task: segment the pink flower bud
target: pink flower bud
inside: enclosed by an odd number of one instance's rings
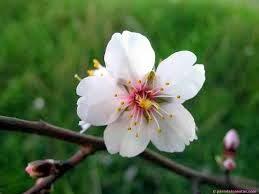
[[[36,178],[49,176],[49,175],[54,173],[57,172],[57,168],[58,164],[57,162],[53,160],[48,159],[46,160],[41,160],[30,162],[27,166],[25,170],[31,177],[35,177]]]
[[[224,168],[229,171],[231,171],[236,168],[236,164],[234,160],[231,158],[227,158],[223,163]]]
[[[225,136],[223,142],[224,142],[224,146],[226,151],[230,151],[235,152],[240,143],[239,137],[235,129],[232,129],[228,131]]]

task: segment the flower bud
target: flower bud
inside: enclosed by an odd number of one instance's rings
[[[48,160],[39,160],[31,162],[28,164],[25,170],[31,177],[37,178],[49,176],[49,175],[57,172],[58,171],[57,166],[58,168],[58,162],[55,161],[50,159],[46,159]]]
[[[225,136],[223,141],[224,143],[224,147],[226,151],[235,152],[240,143],[239,137],[235,129],[232,129],[228,131]]]
[[[223,165],[226,170],[231,171],[235,169],[236,168],[236,164],[234,160],[231,158],[226,158],[228,159],[224,160]]]

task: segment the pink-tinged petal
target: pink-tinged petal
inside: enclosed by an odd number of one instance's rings
[[[228,131],[225,136],[223,141],[224,143],[225,149],[235,151],[239,145],[240,143],[239,137],[238,134],[235,129],[232,129]]]
[[[151,138],[152,143],[156,146],[159,150],[169,152],[181,152],[185,149],[185,145],[189,145],[190,142],[196,139],[197,139],[196,132],[196,126],[194,120],[192,116],[180,103],[174,102],[175,103],[165,104],[167,105],[162,105],[161,108],[165,110],[169,113],[172,114],[172,117],[165,117],[165,119],[163,119],[157,115],[156,117],[158,121],[160,129],[160,131],[154,130],[152,135]]]
[[[104,58],[107,70],[115,77],[118,79],[127,80],[137,80],[143,78],[145,74],[151,71],[154,65],[155,59],[155,54],[151,45],[148,39],[144,36],[138,33],[126,31],[125,30],[122,34],[118,33],[113,34],[113,35],[107,46]]]
[[[223,165],[226,170],[231,171],[235,169],[236,168],[236,164],[234,160],[231,158],[226,158],[228,159],[224,160]]]
[[[84,78],[79,84],[77,88],[77,94],[84,97],[79,98],[78,103],[77,112],[80,119],[86,122],[96,126],[105,125],[110,123],[117,119],[121,112],[122,111],[118,111],[118,107],[120,107],[120,101],[114,95],[121,95],[126,92],[122,88],[117,85],[116,81],[109,76],[101,76],[103,77],[95,76],[89,76],[91,77]]]

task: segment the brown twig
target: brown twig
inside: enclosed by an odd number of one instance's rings
[[[63,176],[66,172],[70,170],[76,166],[81,162],[88,156],[92,154],[96,151],[94,147],[90,145],[86,145],[77,151],[72,157],[65,161],[60,164],[59,169],[57,169],[57,173],[56,173],[44,178],[41,178],[41,181],[37,183],[31,188],[25,192],[23,193],[26,194],[37,194],[41,191],[46,188],[50,188],[57,179]]]
[[[25,133],[31,133],[54,138],[68,142],[80,145],[84,145],[89,144],[93,146],[97,151],[106,149],[104,143],[102,139],[91,136],[80,134],[71,130],[54,126],[42,121],[38,122],[34,121],[27,121],[15,118],[0,116],[0,130],[15,131],[19,131]],[[221,188],[228,189],[256,189],[259,193],[258,184],[249,187],[248,185],[244,185],[239,181],[235,179],[230,183],[226,181],[225,176],[216,176],[205,174],[187,167],[183,165],[177,163],[159,154],[154,152],[147,149],[140,156],[145,159],[159,166],[167,169],[179,175],[191,180],[198,179],[200,184],[204,184],[213,185]]]

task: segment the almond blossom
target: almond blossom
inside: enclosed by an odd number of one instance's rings
[[[196,64],[196,55],[189,51],[181,51],[174,53],[160,63],[155,72],[155,53],[148,39],[139,33],[125,31],[122,33],[115,33],[109,41],[104,55],[105,67],[95,61],[95,66],[98,70],[93,70],[87,73],[91,75],[81,80],[77,87],[76,92],[80,97],[77,103],[77,113],[81,120],[92,125],[97,126],[108,125],[104,131],[104,141],[108,151],[112,154],[119,153],[121,156],[130,157],[136,156],[145,150],[150,141],[161,151],[170,152],[182,152],[187,145],[196,138],[196,124],[191,114],[184,107],[182,103],[194,97],[201,88],[205,80],[205,75],[204,66],[200,64]]]

